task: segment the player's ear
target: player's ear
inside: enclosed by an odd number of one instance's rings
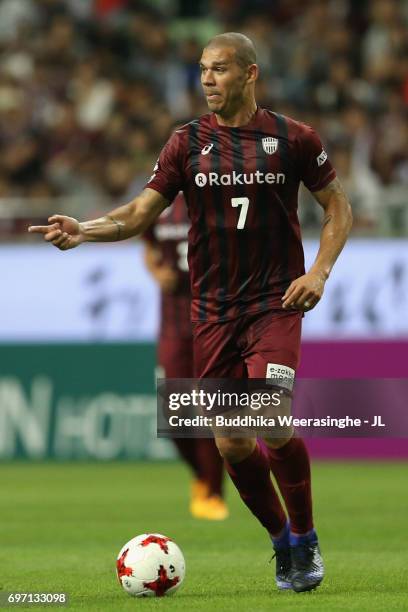
[[[257,79],[259,75],[259,68],[257,64],[252,64],[248,67],[247,72],[247,78],[248,82],[255,82]]]

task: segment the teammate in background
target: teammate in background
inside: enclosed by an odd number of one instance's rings
[[[158,346],[158,372],[160,378],[190,378],[194,377],[193,362],[193,346],[192,327],[190,315],[191,295],[187,257],[187,240],[190,223],[183,194],[179,192],[170,208],[166,209],[157,220],[144,234],[146,266],[161,288],[161,321]],[[192,484],[190,510],[195,519],[222,520],[228,517],[228,510],[222,496],[223,471],[223,462],[213,439],[197,438],[174,438],[174,442],[181,456],[190,467],[195,478]]]
[[[172,201],[180,190],[184,192],[191,222],[188,256],[192,291],[192,312],[196,378],[275,378],[277,372],[285,372],[288,379],[293,379],[299,358],[302,313],[315,307],[322,296],[325,284],[351,228],[351,210],[346,196],[318,136],[310,127],[274,112],[258,107],[255,98],[255,85],[258,75],[255,50],[251,41],[242,34],[228,33],[213,37],[204,49],[200,63],[202,84],[210,112],[175,131],[162,150],[153,174],[142,193],[131,202],[98,219],[81,223],[72,218],[54,214],[47,226],[32,227],[30,231],[43,234],[45,239],[64,251],[87,241],[114,241],[141,234]],[[323,579],[324,569],[313,521],[309,455],[304,442],[289,431],[285,437],[266,438],[262,444],[255,438],[217,438],[216,442],[230,475],[244,502],[269,533],[276,556],[276,580],[278,588],[305,591],[315,588]],[[298,188],[301,180],[324,210],[319,249],[314,263],[306,274],[297,211]],[[272,483],[271,470],[275,477],[284,501],[286,512]]]

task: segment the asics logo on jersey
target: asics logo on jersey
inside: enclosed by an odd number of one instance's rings
[[[324,151],[326,150],[322,150],[322,151],[316,159],[319,167],[323,165],[327,159],[328,157],[326,152]]]
[[[256,183],[261,184],[267,183],[271,185],[276,184],[284,184],[286,180],[286,175],[283,173],[266,173],[259,171],[248,173],[239,173],[234,171],[230,174],[223,174],[221,175],[215,172],[203,173],[199,173],[195,175],[195,182],[198,187],[204,187],[208,184],[209,186],[220,185],[226,186],[231,185],[247,185]]]
[[[214,145],[211,143],[212,144],[208,144],[202,149],[201,153],[202,155],[206,155],[210,152]]]

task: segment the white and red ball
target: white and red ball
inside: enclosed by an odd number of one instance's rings
[[[118,579],[125,591],[131,596],[140,597],[155,596],[159,597],[173,593],[179,588],[185,578],[185,563],[183,555],[178,546],[169,538],[160,534],[142,534],[132,539],[124,545],[119,553],[116,564]]]

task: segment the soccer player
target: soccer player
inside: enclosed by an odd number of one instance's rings
[[[115,241],[141,234],[169,204],[180,190],[184,191],[191,223],[188,258],[191,278],[195,371],[196,377],[265,379],[279,372],[293,379],[298,363],[302,314],[316,306],[322,296],[326,281],[352,227],[349,203],[317,134],[309,127],[285,116],[256,106],[255,91],[258,70],[254,46],[248,38],[238,32],[215,36],[204,48],[200,63],[202,85],[210,112],[175,131],[163,148],[153,174],[142,193],[131,202],[98,219],[80,223],[75,219],[60,215],[50,216],[49,225],[30,228],[64,251],[87,241]],[[278,588],[304,591],[314,589],[323,579],[324,569],[313,521],[309,456],[304,442],[288,432],[286,436],[259,441],[254,437],[236,438],[218,437],[216,442],[230,475],[244,502],[270,535],[276,556],[276,580]],[[319,249],[313,264],[306,274],[297,211],[297,194],[301,180],[324,210]],[[275,477],[284,501],[286,513],[271,480],[271,470]]]
[[[190,316],[191,296],[187,257],[188,231],[190,224],[187,213],[186,203],[182,193],[178,193],[170,208],[165,209],[158,219],[144,234],[146,266],[159,285],[161,292],[161,321],[158,346],[158,375],[163,378],[192,378],[194,374],[193,367],[193,342]],[[223,471],[223,461],[212,438],[172,438],[180,454],[196,476],[192,484],[190,510],[192,515],[196,518],[211,520],[222,520],[228,517],[228,510],[222,495]]]

